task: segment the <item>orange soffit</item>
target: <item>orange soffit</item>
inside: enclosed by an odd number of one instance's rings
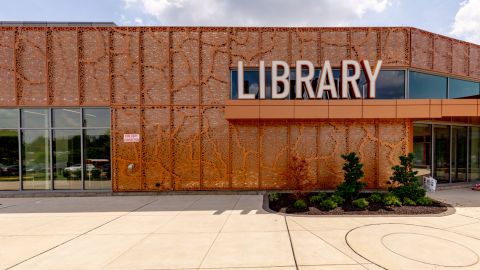
[[[295,88],[296,96],[300,98],[317,99],[322,99],[327,91],[333,99],[352,99],[359,99],[363,98],[359,86],[357,82],[361,75],[361,69],[363,69],[368,86],[368,90],[365,98],[376,98],[376,83],[382,64],[382,60],[378,60],[373,70],[368,60],[361,60],[360,62],[355,60],[341,60],[340,79],[339,90],[335,84],[333,71],[329,60],[325,61],[323,65],[318,80],[319,82],[314,92],[312,84],[315,74],[315,68],[311,61],[304,60],[296,61],[295,72]],[[286,99],[289,95],[289,91],[288,87],[279,88],[280,84],[289,85],[290,68],[287,62],[283,61],[271,61],[272,99]],[[243,62],[239,60],[237,74],[238,99],[243,100],[252,100],[257,98],[256,94],[252,93],[247,93],[244,88],[244,69]],[[266,99],[266,84],[265,80],[266,76],[265,61],[259,61],[259,99]],[[301,94],[305,89],[306,95]]]

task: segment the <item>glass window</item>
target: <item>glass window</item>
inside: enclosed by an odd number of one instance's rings
[[[111,189],[111,171],[110,148],[110,129],[88,129],[84,131],[84,146],[85,148],[84,155],[85,189]]]
[[[0,128],[14,129],[18,128],[18,124],[19,120],[18,115],[18,109],[0,109]]]
[[[81,139],[80,130],[53,130],[53,143],[52,147],[53,151],[53,166],[54,170],[53,175],[55,189],[82,189],[81,176]]]
[[[53,109],[52,114],[52,123],[54,128],[63,128],[76,127],[80,127],[80,122],[81,110],[79,109],[75,109],[66,108],[62,109]]]
[[[447,99],[447,78],[439,76],[422,73],[410,71],[409,80],[409,99]]]
[[[94,108],[83,109],[83,119],[84,123],[83,126],[86,127],[105,127],[109,128],[110,126],[110,110],[108,109]]]
[[[468,145],[467,136],[467,127],[463,126],[452,126],[452,134],[451,165],[451,178],[452,182],[461,182],[467,180],[467,143]]]
[[[479,83],[462,80],[449,78],[449,98],[458,99],[478,99],[479,97],[480,85]]]
[[[258,70],[245,70],[244,73],[244,92],[247,93],[254,93],[255,95],[258,100],[259,85],[259,74]],[[238,99],[238,80],[237,76],[238,72],[234,69],[232,72],[232,99]],[[266,72],[267,74],[271,72]],[[268,81],[266,78],[266,82]]]
[[[381,70],[376,81],[376,99],[405,99],[405,71],[401,70]],[[368,98],[368,87],[363,70],[359,82],[359,86],[362,91],[364,99]]]
[[[469,161],[470,169],[469,173],[471,181],[472,180],[479,180],[480,178],[480,127],[471,127],[470,130],[470,143],[469,141],[470,147],[470,163]]]
[[[48,128],[49,126],[49,110],[47,109],[22,109],[21,112],[22,124],[22,128]]]
[[[18,130],[0,130],[0,190],[18,190],[20,186],[19,185],[19,163]]]
[[[449,182],[450,168],[450,126],[442,125],[434,125],[434,168],[433,177],[439,181],[444,183]]]
[[[22,155],[23,189],[50,189],[50,177],[49,173],[50,167],[49,130],[22,130]]]
[[[413,145],[413,149],[415,157],[414,160],[414,167],[418,169],[422,169],[427,171],[420,171],[421,175],[431,174],[431,125],[425,124],[414,124]]]

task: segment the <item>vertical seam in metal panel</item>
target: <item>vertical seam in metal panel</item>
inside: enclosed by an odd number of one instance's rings
[[[139,162],[140,168],[140,173],[141,189],[145,190],[147,187],[145,176],[144,160],[145,158],[144,152],[145,148],[144,146],[145,142],[144,133],[145,135],[144,128],[144,109],[143,105],[144,91],[144,81],[143,58],[144,60],[143,53],[143,30],[138,31],[138,66],[139,88],[139,110],[140,116],[139,114],[140,119],[139,123],[140,131],[140,158]]]
[[[257,137],[258,143],[257,147],[258,155],[258,181],[257,185],[259,189],[262,185],[262,176],[261,172],[262,164],[262,156],[263,156],[261,152],[263,149],[262,145],[263,143],[263,137],[262,139],[263,133],[263,128],[261,124],[260,119],[257,119],[256,123],[257,125]],[[260,28],[259,35],[258,43],[259,59],[263,59],[262,47],[263,45],[262,39],[263,37],[263,28]]]
[[[227,170],[228,184],[230,190],[232,187],[232,154],[233,156],[232,149],[232,125],[230,121],[228,123],[228,157]],[[231,50],[232,50],[231,46],[231,42],[232,28],[228,28],[228,34],[227,38],[228,48],[228,55],[229,69],[231,68],[232,62]],[[230,86],[230,88],[232,83],[231,78],[232,74],[230,70],[229,76],[230,74],[229,80]],[[230,90],[230,100],[231,98],[231,88]]]
[[[16,27],[14,32],[13,51],[13,59],[14,83],[15,99],[15,103],[18,107],[20,104],[20,94],[18,90],[18,83],[17,64],[17,49],[19,45],[18,42],[18,27]]]
[[[408,62],[408,66],[411,67],[412,67],[412,50],[413,52],[412,43],[412,29],[410,26],[407,36],[408,38],[406,46],[408,46],[409,53],[407,57],[409,57]]]
[[[321,43],[321,29],[317,29],[317,42],[316,46],[317,54],[317,67],[321,67],[322,54]]]
[[[82,75],[81,64],[81,48],[82,44],[81,39],[81,33],[78,27],[76,27],[77,43],[77,89],[78,105],[81,106],[82,104],[82,78],[81,73]]]
[[[22,110],[18,109],[17,116],[18,120],[17,133],[18,146],[19,168],[19,190],[22,191],[23,189],[23,170],[22,151],[22,140],[21,119],[21,111]]]
[[[80,118],[81,122],[80,129],[81,134],[80,135],[80,145],[81,171],[81,189],[84,190],[85,190],[85,172],[86,166],[84,160],[84,132],[83,123],[84,117],[83,108],[80,108]]]
[[[45,80],[46,102],[47,106],[50,106],[51,104],[50,97],[49,72],[49,58],[48,60],[49,52],[49,31],[50,31],[47,27],[45,30]]]
[[[198,128],[199,140],[198,144],[199,146],[199,181],[200,189],[204,189],[203,176],[203,168],[202,164],[203,158],[203,142],[202,138],[203,126],[203,113],[202,98],[203,100],[202,91],[202,32],[201,27],[197,28],[198,42],[198,92],[199,90],[198,97],[198,110],[199,116],[198,114],[199,119],[198,120],[199,124]]]
[[[49,118],[47,130],[49,134],[49,157],[50,164],[49,168],[50,174],[50,190],[54,190],[55,189],[54,184],[54,179],[53,174],[54,176],[53,167],[53,154],[54,156],[53,149],[53,136],[54,132],[52,126],[52,120],[53,122],[52,115],[52,109],[50,108],[46,110],[48,110],[48,114]]]
[[[431,39],[432,37],[431,47],[432,45],[431,50],[431,70],[434,70],[435,64],[434,66],[435,56],[435,36],[434,36],[430,34]]]
[[[173,132],[174,125],[173,112],[173,66],[172,62],[173,54],[172,56],[173,50],[173,36],[172,29],[168,27],[168,41],[169,45],[168,60],[168,67],[169,79],[168,83],[169,93],[169,157],[170,175],[170,179],[171,189],[176,190],[176,186],[174,174],[174,165]]]

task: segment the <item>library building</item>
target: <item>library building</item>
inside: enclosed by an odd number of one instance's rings
[[[308,172],[303,184],[315,189],[333,189],[343,180],[342,154],[356,152],[364,165],[365,181],[371,189],[387,189],[392,166],[399,164],[399,156],[414,152],[414,164],[420,175],[430,175],[442,184],[480,180],[480,45],[458,40],[410,27],[295,28],[259,27],[121,27],[111,23],[1,23],[0,28],[0,192],[104,191],[108,192],[198,190],[290,190],[295,183],[287,177],[290,164],[295,157],[306,161]]]

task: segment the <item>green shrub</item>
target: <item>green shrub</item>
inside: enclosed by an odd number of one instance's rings
[[[338,205],[340,205],[344,203],[345,201],[345,199],[337,193],[335,193],[330,196],[330,199]]]
[[[414,201],[420,198],[425,196],[425,191],[419,182],[416,176],[417,172],[413,171],[413,163],[414,157],[413,153],[410,153],[406,156],[399,156],[401,165],[392,166],[393,173],[389,180],[392,180],[392,184],[396,184],[396,186],[390,188],[390,191],[394,193],[398,197],[401,199],[408,198]]]
[[[402,206],[402,202],[400,200],[395,194],[389,193],[383,197],[383,204],[386,206]]]
[[[318,195],[314,195],[309,198],[309,201],[311,205],[319,205],[325,198],[325,196]]]
[[[360,198],[352,201],[352,205],[358,208],[362,209],[366,209],[369,205],[369,203],[367,199],[363,198]]]
[[[335,209],[338,205],[334,200],[333,201],[331,197],[324,200],[320,203],[320,207],[326,210],[331,210]]]
[[[337,191],[346,201],[351,201],[357,198],[362,188],[363,188],[368,184],[358,181],[364,177],[363,166],[355,152],[350,152],[352,153],[344,154],[341,156],[345,161],[343,166],[344,176],[344,180],[341,184],[337,186]]]
[[[304,200],[300,199],[299,199],[294,202],[293,206],[295,209],[302,210],[307,208],[307,206]]]
[[[377,192],[373,192],[375,193],[372,193],[368,199],[369,202],[374,203],[381,203],[382,201],[382,197],[381,193]]]
[[[423,197],[421,197],[416,200],[416,204],[424,206],[427,206],[432,205],[433,201],[429,198],[425,196]]]
[[[280,198],[281,196],[282,195],[276,192],[273,192],[268,194],[268,198],[270,202],[277,202]]]
[[[411,199],[407,197],[404,197],[403,201],[403,205],[411,206],[415,206],[416,204],[416,202]]]

